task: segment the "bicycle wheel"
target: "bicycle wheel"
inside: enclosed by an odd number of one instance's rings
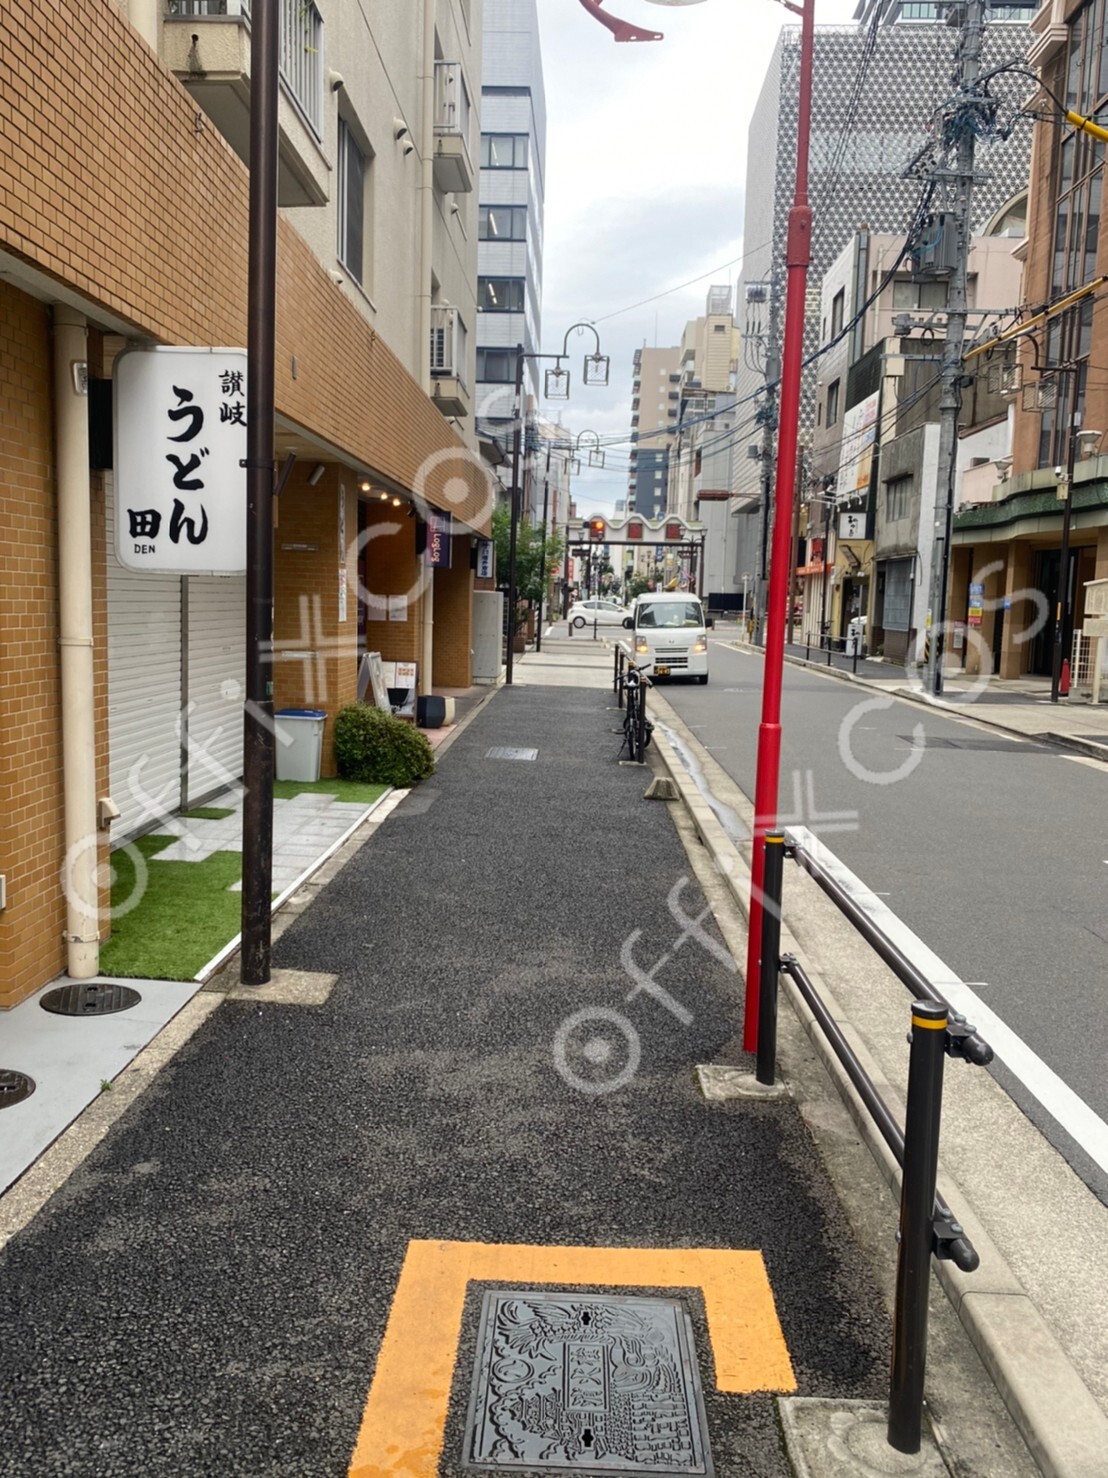
[[[638,703],[636,715],[637,730],[636,757],[639,762],[645,763],[645,753],[648,740],[648,728],[646,714],[646,690],[644,684],[638,695]]]
[[[637,686],[632,685],[627,688],[627,702],[624,727],[625,731],[625,741],[628,753],[628,758],[633,762],[639,759],[638,747],[639,741],[639,724],[638,715],[640,699],[640,694]]]

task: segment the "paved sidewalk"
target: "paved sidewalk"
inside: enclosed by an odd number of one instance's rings
[[[882,1398],[891,1339],[883,1304],[793,1103],[706,1102],[696,1086],[695,1065],[740,1059],[741,990],[665,804],[643,800],[644,770],[616,763],[618,716],[604,692],[611,655],[545,647],[519,666],[520,684],[497,694],[442,754],[438,774],[412,793],[291,924],[276,945],[275,964],[334,982],[323,1004],[293,1006],[230,998],[216,1009],[40,1212],[0,1254],[0,1478],[119,1478],[202,1475],[301,1478],[459,1473],[483,1291],[540,1287],[678,1297],[690,1315],[717,1478],[787,1478],[773,1395]]]

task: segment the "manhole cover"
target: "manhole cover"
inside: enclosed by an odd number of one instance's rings
[[[0,1109],[13,1105],[29,1097],[35,1090],[35,1083],[31,1078],[20,1072],[8,1070],[0,1070]]]
[[[140,993],[128,987],[109,983],[88,982],[59,987],[46,993],[41,999],[40,1004],[43,1009],[55,1014],[78,1016],[104,1015],[128,1009],[141,1001]]]
[[[502,747],[494,747],[487,751],[486,758],[498,760],[527,761],[534,761],[537,757],[538,750],[534,748]]]
[[[472,1392],[462,1464],[470,1468],[553,1470],[561,1472],[712,1475],[705,1418],[689,1315],[679,1300],[530,1292],[487,1292],[483,1301]]]

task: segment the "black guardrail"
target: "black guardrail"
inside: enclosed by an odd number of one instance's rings
[[[902,1171],[892,1365],[887,1438],[891,1447],[909,1455],[920,1451],[927,1342],[930,1259],[949,1260],[967,1274],[979,1266],[979,1255],[936,1188],[944,1063],[947,1056],[984,1066],[993,1060],[993,1050],[940,993],[809,851],[780,832],[765,836],[765,899],[780,899],[785,856],[791,857],[814,880],[912,994],[909,1065],[905,1125],[903,1131],[796,957],[780,954],[781,909],[767,905],[763,912],[756,1079],[770,1085],[775,1079],[778,978],[783,972],[791,978]]]

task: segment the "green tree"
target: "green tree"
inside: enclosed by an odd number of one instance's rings
[[[517,528],[516,571],[517,603],[521,606],[538,602],[542,588],[543,541],[541,526],[521,518]],[[503,588],[507,588],[510,565],[510,508],[507,504],[495,507],[492,518],[492,529],[496,560],[497,582]],[[563,547],[562,536],[555,531],[548,529],[545,544],[545,563],[548,588],[551,568],[561,558]]]
[[[627,583],[624,594],[624,601],[628,604],[638,596],[645,593],[650,588],[648,579],[639,573],[631,577]]]

